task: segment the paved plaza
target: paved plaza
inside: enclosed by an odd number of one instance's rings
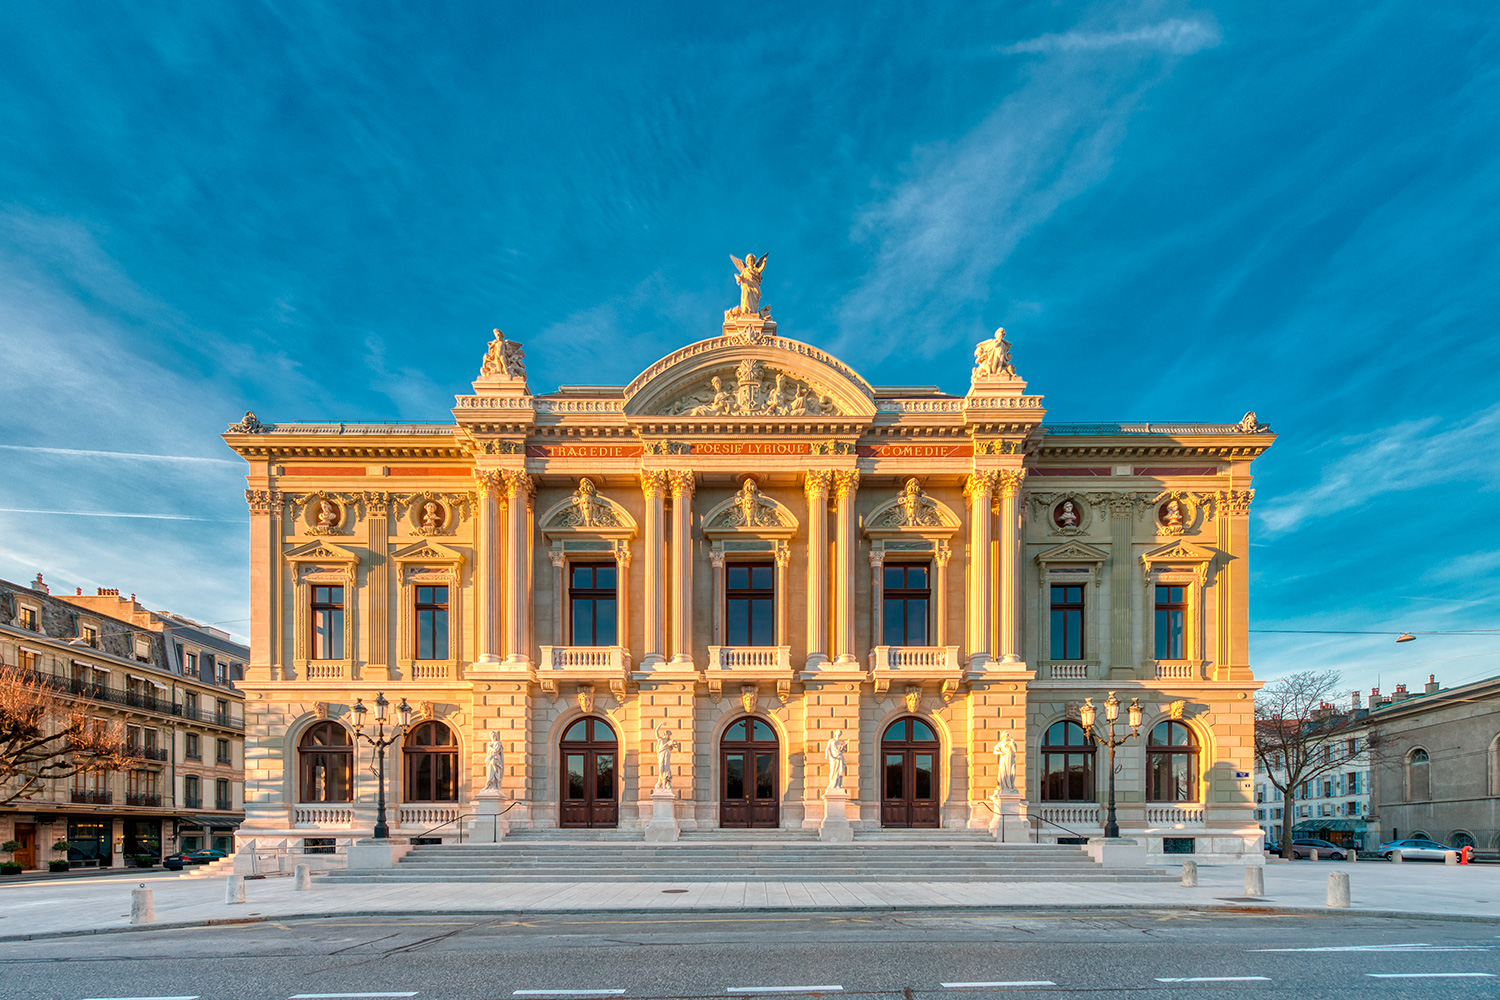
[[[24,882],[0,886],[0,940],[130,929],[131,890],[143,886],[153,890],[155,926],[196,926],[235,921],[270,921],[299,917],[354,914],[549,913],[616,911],[794,910],[1013,910],[1020,912],[1054,909],[1149,910],[1237,909],[1416,915],[1500,920],[1500,866],[1449,866],[1426,864],[1272,862],[1264,868],[1265,896],[1251,898],[1244,895],[1244,869],[1236,866],[1200,867],[1198,887],[1188,888],[1176,883],[832,882],[439,883],[376,884],[336,883],[315,878],[309,891],[297,891],[289,876],[247,880],[245,904],[225,903],[226,879],[176,875],[127,880],[119,877]],[[1343,871],[1351,877],[1351,910],[1327,909],[1328,874]]]

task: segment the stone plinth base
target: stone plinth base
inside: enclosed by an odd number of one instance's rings
[[[1026,806],[1019,792],[1002,792],[997,790],[991,794],[989,801],[992,813],[988,829],[991,835],[1001,842],[1020,841],[1029,841]]]
[[[1090,838],[1085,850],[1092,859],[1107,868],[1130,867],[1143,867],[1147,865],[1148,855],[1147,846],[1144,842],[1129,838],[1113,838],[1096,837]]]
[[[679,839],[680,832],[675,813],[676,795],[671,789],[656,788],[652,792],[652,817],[645,829],[644,839],[649,842],[674,842]]]
[[[824,815],[819,828],[819,839],[824,842],[839,843],[848,843],[853,841],[853,831],[848,817],[849,795],[847,790],[830,788],[825,791],[824,800]]]
[[[503,792],[492,789],[486,789],[475,795],[475,812],[469,817],[467,833],[470,841],[482,843],[486,842],[497,843],[503,839],[507,831],[507,825],[501,817],[506,810],[506,799]]]
[[[407,854],[413,849],[410,843],[404,839],[395,838],[379,839],[370,838],[355,841],[348,849],[348,868],[352,870],[365,870],[393,868]]]

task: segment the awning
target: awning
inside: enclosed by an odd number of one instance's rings
[[[243,820],[230,816],[197,816],[193,817],[183,817],[179,819],[179,824],[197,826],[203,828],[237,828]]]
[[[1358,832],[1365,832],[1367,824],[1365,820],[1351,818],[1347,819],[1328,818],[1319,820],[1308,820],[1300,822],[1293,828],[1293,833],[1303,833],[1321,830],[1328,830]]]

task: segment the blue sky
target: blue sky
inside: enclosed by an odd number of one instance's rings
[[[475,371],[492,326],[526,343],[533,388],[574,381],[623,383],[671,347],[715,333],[718,313],[736,299],[727,255],[770,251],[764,294],[785,334],[831,349],[877,383],[931,383],[962,392],[972,345],[1000,324],[1010,331],[1019,368],[1058,420],[1232,420],[1254,408],[1282,437],[1256,468],[1252,609],[1256,629],[1492,629],[1500,627],[1500,334],[1499,17],[1491,4],[1062,3],[651,5],[204,3],[134,5],[12,4],[0,17],[0,575],[62,586],[112,586],[244,635],[247,573],[242,468],[216,435],[247,408],[267,419],[441,419]],[[1432,636],[1397,647],[1388,638],[1257,633],[1253,653],[1260,675],[1336,665],[1353,688],[1500,671],[1500,635]]]

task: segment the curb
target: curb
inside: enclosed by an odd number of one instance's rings
[[[990,913],[1020,917],[1035,913],[1096,913],[1100,911],[1148,914],[1166,911],[1218,915],[1241,913],[1256,916],[1316,916],[1346,918],[1356,917],[1492,924],[1500,925],[1500,916],[1428,913],[1393,910],[1245,904],[1197,905],[1081,904],[1034,905],[1014,908],[946,903],[903,907],[864,905],[719,909],[664,910],[596,909],[474,911],[433,909],[321,911],[169,922],[0,936],[0,943],[9,943],[113,934],[357,917],[469,917],[479,922],[567,916],[574,918],[610,914],[637,914],[647,920],[669,914],[675,916],[778,913],[783,914],[829,914],[859,912],[917,913],[930,912]]]

